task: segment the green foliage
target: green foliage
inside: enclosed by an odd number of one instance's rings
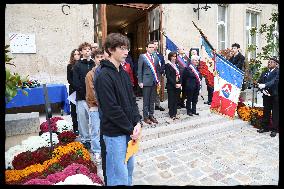
[[[271,57],[273,56],[274,52],[278,52],[276,53],[279,54],[279,40],[278,36],[276,36],[272,33],[275,31],[275,27],[278,22],[278,13],[272,13],[271,16],[270,21],[271,21],[270,25],[267,23],[261,25],[259,29],[254,27],[250,31],[250,35],[253,36],[259,33],[259,35],[264,35],[266,40],[266,44],[265,46],[261,48],[261,52],[257,54],[256,59],[252,59],[248,62],[249,68],[250,73],[252,74],[252,78],[254,81],[258,80],[258,79],[263,71],[267,70],[267,68],[261,68],[261,60],[267,60]],[[248,52],[253,52],[257,49],[257,45],[250,45],[246,48]]]
[[[11,71],[5,66],[6,77],[5,84],[5,101],[7,102],[11,101],[12,98],[16,96],[18,87],[22,86],[22,82],[27,81],[27,77],[22,79],[18,73],[11,73]],[[11,65],[16,66],[12,63],[9,62],[13,59],[9,57],[7,53],[11,51],[8,50],[9,46],[10,45],[6,45],[5,48],[5,64],[7,65]],[[28,95],[28,94],[26,91],[22,90],[23,94]]]

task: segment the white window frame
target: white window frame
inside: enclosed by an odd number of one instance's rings
[[[217,5],[217,44],[216,46],[218,50],[222,50],[224,49],[219,49],[219,39],[218,26],[220,25],[224,25],[225,27],[225,50],[228,46],[228,31],[227,33],[228,29],[228,6]],[[218,22],[220,21],[218,21],[219,15],[219,6],[222,7],[226,8],[225,9],[225,22],[223,21]]]
[[[278,38],[279,36],[279,23],[277,22],[276,21],[274,31],[277,31],[278,33]],[[273,56],[279,56],[279,54],[275,51],[277,50],[273,49]],[[276,39],[277,40],[275,35],[273,38],[274,43],[276,43]]]
[[[246,47],[245,48],[247,49],[249,44],[250,45],[251,45],[251,41],[252,41],[250,33],[250,29],[252,28],[251,25],[251,17],[252,13],[256,14],[257,18],[257,26],[256,24],[257,29],[259,29],[260,23],[260,13],[262,12],[250,9],[246,9],[245,16],[245,23],[244,21],[245,28],[244,26],[245,30],[245,43]],[[256,33],[256,44],[255,44],[257,47],[259,47],[259,35],[260,34]],[[247,20],[246,13],[249,13],[249,26],[246,25]],[[247,45],[247,38],[246,33],[247,29],[249,33],[249,41]],[[250,60],[251,56],[251,52],[247,52],[248,60]],[[258,52],[259,52],[259,48],[258,48],[256,50],[256,57]]]

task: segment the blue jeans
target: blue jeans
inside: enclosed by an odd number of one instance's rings
[[[88,142],[90,141],[89,122],[89,109],[87,104],[85,100],[78,100],[80,101],[76,101],[76,110],[77,114],[78,128],[81,142],[83,143]]]
[[[90,129],[91,137],[90,135],[91,141],[91,151],[94,153],[99,153],[101,152],[101,148],[99,140],[100,140],[100,123],[99,112],[97,111],[89,111]]]
[[[128,161],[127,164],[124,163],[126,155],[127,145],[128,141],[130,140],[130,136],[122,135],[124,136],[111,137],[104,135],[103,134],[104,143],[105,141],[106,151],[106,167],[107,185],[109,186],[122,185],[126,185],[131,186],[132,184],[132,176],[134,168],[134,159],[133,155]]]

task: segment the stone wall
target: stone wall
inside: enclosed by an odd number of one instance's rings
[[[81,5],[75,4],[69,4],[70,10],[67,5],[64,8],[66,15],[62,12],[62,6],[65,4],[7,4],[5,11],[5,44],[9,44],[9,33],[18,33],[27,34],[34,33],[36,42],[36,54],[10,54],[16,67],[10,66],[10,69],[24,76],[28,75],[43,82],[54,83],[67,83],[66,72],[66,67],[69,61],[70,54],[73,49],[78,47],[80,43],[86,41],[91,43],[94,39],[94,31],[93,8],[92,4]]]
[[[197,8],[198,4],[163,4],[163,13],[162,30],[164,30],[167,36],[178,45],[182,45],[188,52],[190,48],[195,47],[200,48],[200,35],[198,31],[191,22],[194,21],[197,25],[204,33],[214,48],[217,48],[217,24],[218,4],[207,4],[211,7],[206,12],[203,8],[199,10],[199,19],[198,21],[197,12],[193,12],[193,8]],[[227,47],[236,42],[240,44],[243,55],[245,51],[246,39],[245,27],[246,17],[246,9],[256,11],[260,13],[260,22],[259,26],[265,23],[269,23],[269,19],[271,15],[271,12],[275,12],[278,8],[277,4],[228,4],[228,32],[228,38]],[[265,44],[265,38],[259,38],[259,47],[264,46]],[[204,4],[199,4],[200,8],[206,5]],[[164,51],[166,45],[164,37]]]

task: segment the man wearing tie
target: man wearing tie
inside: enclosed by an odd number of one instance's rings
[[[258,81],[258,86],[263,92],[263,105],[264,109],[263,113],[262,128],[256,131],[260,133],[266,132],[270,131],[269,130],[268,126],[270,121],[271,109],[272,111],[272,125],[270,137],[275,137],[278,129],[279,123],[279,106],[278,91],[279,73],[279,69],[277,65],[279,62],[276,58],[272,57],[268,62],[268,71],[263,73]]]
[[[153,56],[155,44],[151,41],[147,43],[146,48],[147,52],[145,54],[141,54],[139,57],[138,62],[138,83],[140,87],[143,91],[143,114],[144,122],[148,124],[157,123],[158,123],[154,116],[154,103],[156,95],[156,86],[159,85],[159,79],[157,74],[157,70],[159,70],[159,61],[157,57]]]
[[[184,49],[181,45],[178,49],[178,54],[177,58],[178,66],[180,70],[178,71],[180,71],[181,79],[182,81],[182,77],[184,69],[188,66],[189,59],[188,58],[185,53]],[[182,91],[181,89],[182,95],[182,96],[181,98],[179,93],[178,98],[178,109],[182,108],[186,108],[185,107],[184,101],[186,97],[186,92],[184,91],[184,87],[182,84]]]

